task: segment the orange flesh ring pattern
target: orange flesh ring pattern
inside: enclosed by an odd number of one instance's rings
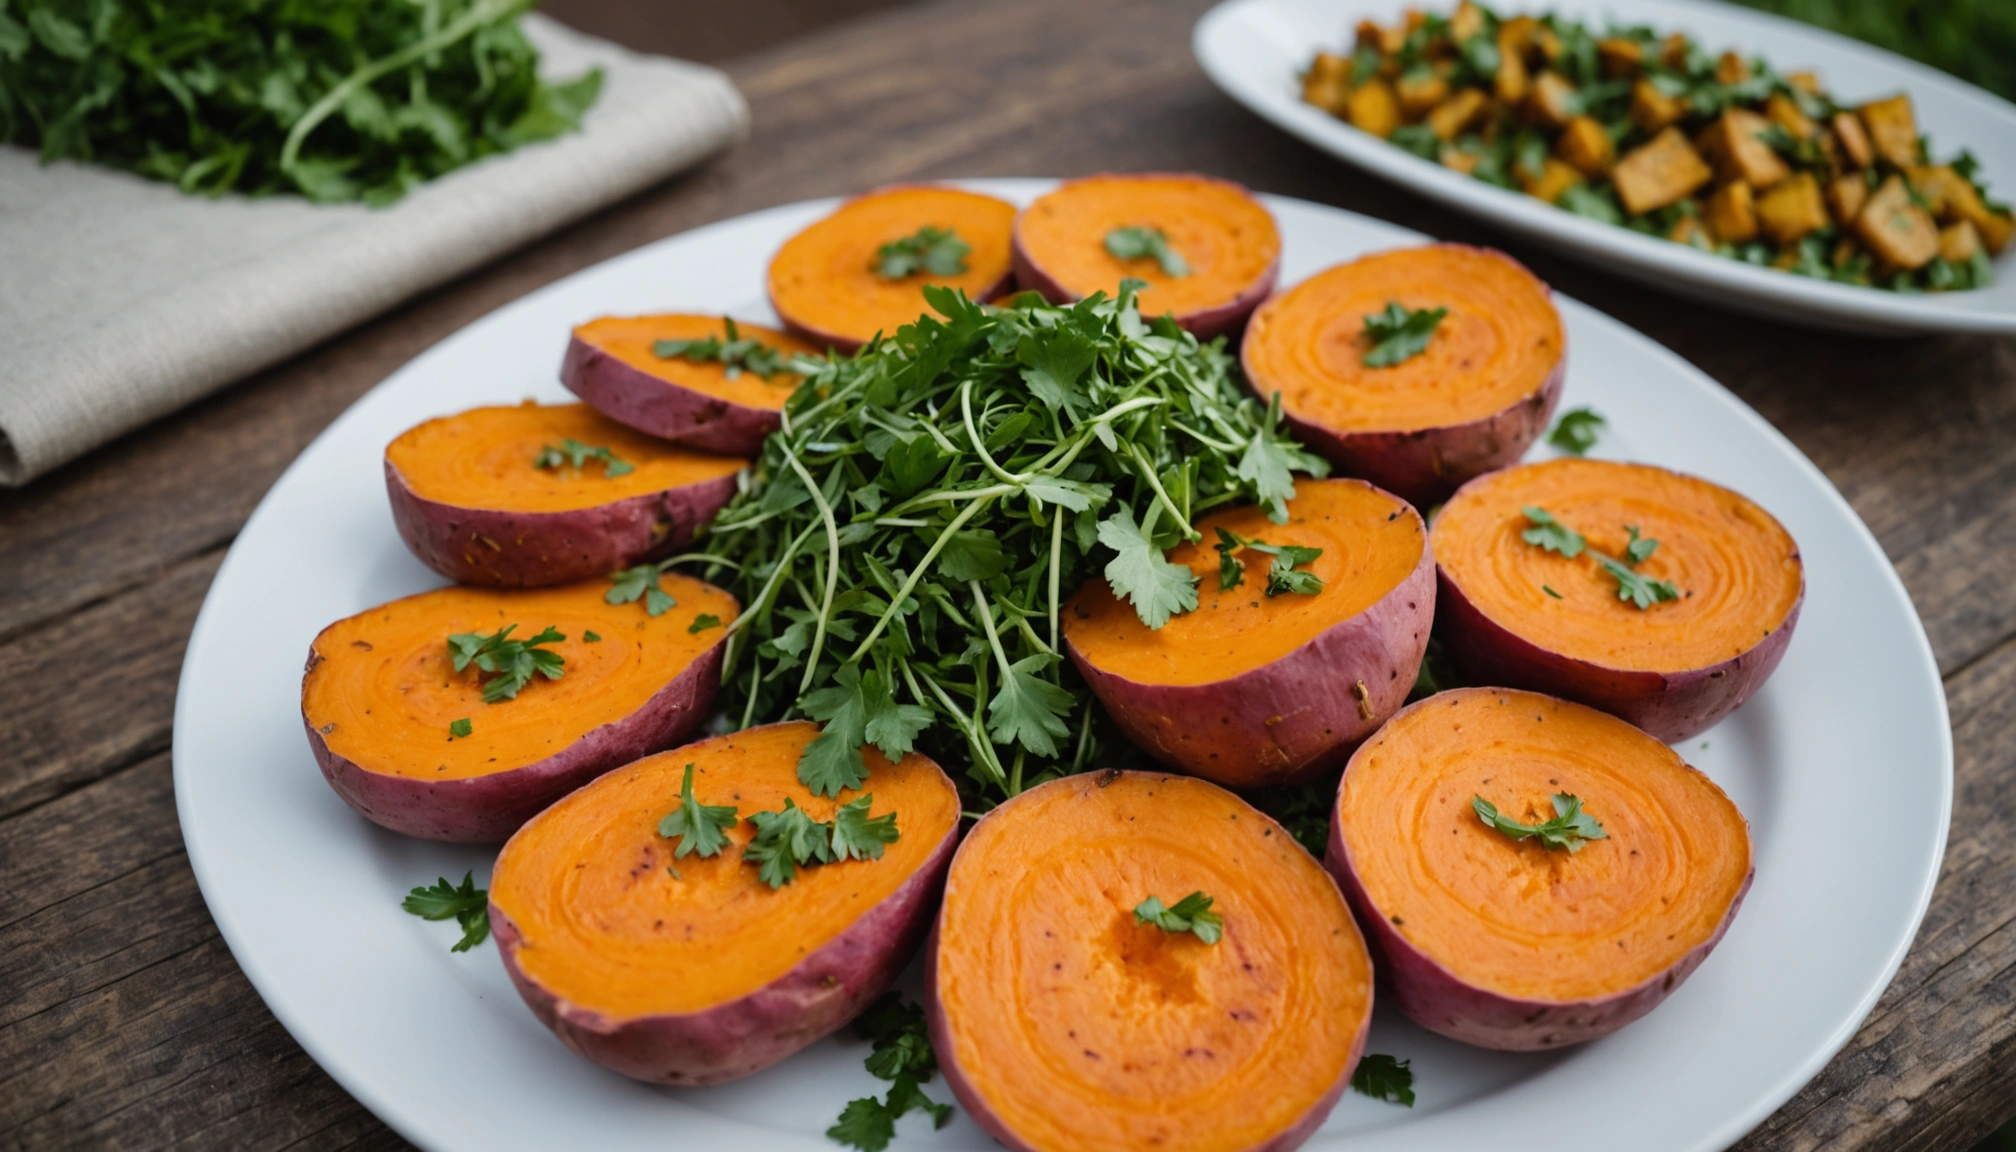
[[[546,589],[507,591],[454,586],[403,598],[337,622],[317,637],[303,692],[304,715],[334,753],[372,772],[424,780],[448,780],[482,776],[528,766],[560,752],[597,727],[628,717],[722,637],[719,627],[688,633],[701,613],[731,621],[740,611],[733,596],[693,578],[667,573],[660,585],[678,604],[654,618],[640,604],[608,605],[603,598],[610,585],[601,579]],[[490,633],[515,624],[511,639],[528,639],[552,625],[568,639],[542,647],[564,658],[563,675],[555,681],[537,675],[515,698],[488,705],[482,698],[482,677],[475,665],[454,672],[446,640],[453,633]],[[472,735],[451,739],[450,724],[467,717]],[[591,629],[603,638],[592,644],[583,638]]]
[[[529,402],[515,406],[482,407],[425,422],[400,435],[387,447],[387,456],[414,493],[423,499],[457,507],[540,513],[585,509],[731,475],[748,461],[690,451],[619,424],[584,404],[542,406]],[[544,447],[557,448],[569,438],[589,447],[605,447],[634,470],[612,479],[601,461],[590,458],[579,470],[566,462],[556,469],[534,466]]]
[[[1625,991],[1658,976],[1714,935],[1750,875],[1752,855],[1746,822],[1722,791],[1665,745],[1604,713],[1537,694],[1494,689],[1471,689],[1435,696],[1391,721],[1355,759],[1345,776],[1336,814],[1357,875],[1372,903],[1408,942],[1468,984],[1513,998],[1574,1003]],[[1573,853],[1513,839],[1483,823],[1472,808],[1479,794],[1515,820],[1529,824],[1552,818],[1555,793],[1574,794],[1608,834]]]
[[[1014,206],[997,198],[947,187],[911,186],[876,191],[852,200],[784,243],[768,270],[771,298],[778,312],[808,330],[864,343],[879,331],[890,336],[928,310],[921,290],[928,283],[964,291],[971,300],[981,300],[1008,276]],[[951,230],[969,246],[964,273],[942,278],[921,272],[899,280],[884,280],[873,272],[880,247],[912,236],[926,226]]]
[[[1742,495],[1697,478],[1647,465],[1566,458],[1502,471],[1469,484],[1443,508],[1430,535],[1437,562],[1480,613],[1509,631],[1548,651],[1626,671],[1676,672],[1707,668],[1751,649],[1780,626],[1801,595],[1804,569],[1792,537],[1771,515]],[[1636,569],[1651,579],[1670,581],[1683,595],[1645,610],[1618,598],[1618,583],[1586,552],[1571,559],[1523,541],[1524,506],[1537,506],[1584,536],[1590,549],[1624,559],[1630,524],[1659,545]]]
[[[1067,291],[1080,298],[1102,291],[1112,295],[1126,277],[1147,282],[1137,302],[1143,317],[1173,313],[1178,317],[1233,302],[1276,262],[1282,249],[1278,229],[1268,210],[1243,191],[1224,182],[1177,176],[1112,176],[1075,180],[1030,204],[1017,224],[1019,239],[1031,263]],[[1152,258],[1120,259],[1105,249],[1105,238],[1112,230],[1128,227],[1157,227],[1188,266],[1188,275],[1173,278]]]
[[[865,749],[872,817],[895,811],[900,837],[880,858],[801,868],[793,881],[773,891],[742,858],[742,847],[754,836],[751,813],[780,810],[787,797],[816,820],[830,821],[838,804],[858,799],[854,792],[836,799],[813,797],[795,776],[800,753],[820,729],[809,722],[765,726],[689,745],[637,761],[567,796],[525,826],[499,856],[490,897],[523,934],[517,962],[530,978],[565,1001],[616,1020],[696,1012],[740,998],[772,983],[896,891],[933,853],[958,821],[958,795],[937,765],[915,753],[893,766],[872,747]],[[673,857],[678,841],[657,835],[659,821],[679,807],[683,770],[695,765],[694,794],[702,804],[735,806],[743,819],[725,832],[731,844],[715,857]]]
[[[1320,272],[1264,304],[1251,323],[1241,352],[1251,375],[1263,388],[1281,391],[1284,409],[1299,418],[1339,432],[1415,431],[1470,423],[1496,415],[1541,389],[1564,354],[1565,332],[1544,285],[1516,263],[1494,253],[1444,244],[1376,254]],[[1384,310],[1390,300],[1410,309],[1448,308],[1423,352],[1392,367],[1369,368],[1361,360],[1371,346],[1364,332],[1364,317]]]
[[[1301,1118],[1344,1075],[1373,995],[1369,957],[1335,885],[1292,838],[1228,791],[1185,777],[1125,773],[1101,787],[1093,774],[1071,777],[1024,793],[976,825],[955,860],[939,928],[936,975],[943,1013],[958,1064],[990,1107],[1027,1144],[1040,1149],[1164,1148],[1209,1152],[1255,1147]],[[1217,945],[1136,922],[1132,909],[1151,894],[1171,905],[1194,890],[1212,895],[1225,927]]]
[[[1171,618],[1160,630],[1149,630],[1129,604],[1116,598],[1103,578],[1090,579],[1068,603],[1062,622],[1065,634],[1092,666],[1140,684],[1192,685],[1222,681],[1277,661],[1328,629],[1370,608],[1414,571],[1426,544],[1419,521],[1399,499],[1357,481],[1315,481],[1299,479],[1287,524],[1275,525],[1258,506],[1215,513],[1197,522],[1204,541],[1179,545],[1168,554],[1171,562],[1189,567],[1198,577],[1199,608]],[[1237,554],[1246,567],[1242,583],[1221,591],[1215,528],[1221,526],[1247,539],[1320,548],[1323,554],[1299,570],[1314,572],[1325,584],[1319,595],[1265,595],[1272,556],[1248,549]]]
[[[774,374],[768,379],[746,370],[729,380],[726,365],[716,361],[691,362],[683,356],[660,358],[653,350],[657,340],[728,340],[723,317],[685,313],[627,317],[603,317],[574,328],[575,337],[634,368],[696,392],[751,408],[779,412],[803,378],[788,369]],[[738,321],[736,325],[740,337],[757,339],[787,358],[793,355],[823,356],[824,350],[784,332]]]

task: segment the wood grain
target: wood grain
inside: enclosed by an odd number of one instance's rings
[[[1745,1149],[1963,1149],[2016,1109],[2016,599],[2016,427],[2016,341],[1968,336],[1879,342],[1803,332],[1687,304],[1618,282],[1414,200],[1272,131],[1211,89],[1190,58],[1186,39],[1203,0],[1027,0],[1013,5],[947,0],[886,10],[732,63],[757,117],[755,136],[735,154],[623,204],[60,470],[25,490],[0,492],[0,730],[0,1132],[0,1146],[399,1147],[401,1142],[316,1068],[269,1015],[216,936],[181,850],[166,759],[175,679],[189,626],[224,549],[286,463],[354,399],[426,347],[501,304],[599,260],[702,223],[788,201],[906,179],[971,175],[1075,175],[1104,169],[1197,168],[1268,190],[1336,204],[1440,236],[1506,248],[1567,294],[1591,301],[1703,367],[1779,426],[1845,493],[1897,565],[1927,625],[1954,711],[1959,785],[1949,855],[1926,923],[1898,978],[1864,1028],[1827,1070],[1741,1146]],[[643,16],[629,37],[652,44],[666,24]],[[865,9],[868,0],[834,0],[825,14]]]

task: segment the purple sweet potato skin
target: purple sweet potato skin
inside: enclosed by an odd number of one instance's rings
[[[725,638],[705,651],[633,713],[591,731],[550,757],[523,767],[483,776],[435,781],[375,772],[331,751],[318,730],[302,715],[313,754],[328,784],[354,809],[378,825],[411,836],[445,842],[500,843],[553,801],[610,770],[684,741],[711,712],[719,681]],[[309,669],[320,659],[311,648]]]
[[[586,508],[557,512],[525,512],[456,506],[419,496],[389,458],[384,467],[394,521],[406,546],[429,568],[458,583],[505,588],[543,587],[578,581],[665,557],[684,547],[732,498],[737,487],[734,474]]]
[[[1373,903],[1359,881],[1339,821],[1333,818],[1325,864],[1336,877],[1360,924],[1370,928],[1368,944],[1401,1012],[1416,1024],[1457,1041],[1481,1047],[1509,1051],[1548,1050],[1600,1038],[1646,1015],[1687,979],[1727,933],[1754,878],[1754,866],[1713,934],[1664,972],[1632,988],[1602,998],[1570,1002],[1539,1001],[1502,995],[1468,984],[1406,940],[1383,910]]]
[[[1274,290],[1279,278],[1280,260],[1278,255],[1261,275],[1245,286],[1230,301],[1173,317],[1176,323],[1203,342],[1221,336],[1234,336],[1242,330],[1253,312]],[[1051,304],[1068,305],[1081,299],[1043,270],[1024,248],[1018,214],[1011,250],[1016,285],[1019,291],[1037,291]],[[1202,180],[1229,186],[1250,197],[1250,191],[1232,181],[1217,180],[1190,173],[1148,172],[1120,174],[1100,174],[1085,179],[1095,179],[1118,175],[1130,178]]]
[[[1437,631],[1456,670],[1465,682],[1530,690],[1580,703],[1614,715],[1669,745],[1688,740],[1721,721],[1755,694],[1778,666],[1788,648],[1803,605],[1804,586],[1782,623],[1746,652],[1704,668],[1671,672],[1653,672],[1616,669],[1548,650],[1507,630],[1479,610],[1450,575],[1438,567]]]
[[[889,987],[917,949],[933,917],[959,836],[956,823],[922,866],[893,893],[774,982],[736,999],[696,1013],[617,1019],[568,1003],[530,977],[517,962],[523,933],[493,901],[489,918],[507,973],[532,1012],[575,1053],[633,1079],[660,1084],[702,1087],[734,1080],[773,1065],[842,1027]]]
[[[1403,706],[1415,683],[1434,619],[1436,596],[1433,559],[1424,535],[1423,556],[1415,569],[1374,605],[1318,635],[1280,660],[1225,680],[1184,686],[1139,683],[1094,667],[1066,637],[1066,646],[1074,664],[1112,718],[1133,743],[1172,768],[1235,789],[1302,783],[1340,766],[1360,743]]]
[[[733,456],[752,456],[759,452],[766,436],[782,426],[779,411],[740,404],[685,387],[634,367],[575,335],[571,337],[560,371],[561,382],[578,397],[608,417],[633,428],[698,450]]]

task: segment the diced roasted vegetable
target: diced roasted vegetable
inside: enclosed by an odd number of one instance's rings
[[[1669,127],[1619,160],[1610,174],[1620,199],[1629,215],[1638,215],[1672,204],[1692,193],[1710,180],[1714,173],[1677,127]]]
[[[1543,26],[1537,19],[1529,15],[1521,15],[1506,20],[1500,25],[1499,42],[1501,51],[1519,54],[1523,58],[1537,49],[1537,35]]]
[[[1431,71],[1422,70],[1402,75],[1394,86],[1403,119],[1410,121],[1418,120],[1449,99],[1451,89],[1446,79],[1441,75]]]
[[[1459,44],[1483,32],[1485,16],[1482,10],[1469,0],[1462,0],[1450,18],[1448,30],[1451,38]]]
[[[1528,117],[1542,126],[1557,129],[1565,125],[1576,113],[1576,88],[1556,71],[1543,71],[1534,79],[1525,102],[1525,110]]]
[[[1662,41],[1660,61],[1665,68],[1676,72],[1685,70],[1692,42],[1683,34],[1676,32],[1670,34]]]
[[[1998,253],[2008,244],[2012,228],[2008,213],[1996,213],[1985,203],[1972,182],[1949,166],[1919,167],[1908,170],[1909,181],[1929,212],[1944,225],[1965,220],[1973,225],[1979,237],[1990,251]]]
[[[1708,199],[1705,210],[1706,224],[1717,240],[1723,243],[1736,244],[1748,242],[1756,237],[1758,229],[1752,188],[1747,182],[1737,181],[1719,187]]]
[[[1635,75],[1642,71],[1645,53],[1639,43],[1633,40],[1621,38],[1607,38],[1597,41],[1597,51],[1599,63],[1604,75],[1610,77],[1626,77]]]
[[[1712,161],[1718,177],[1724,181],[1745,181],[1758,191],[1767,190],[1789,176],[1792,170],[1763,137],[1772,122],[1754,112],[1734,107],[1726,109],[1702,137],[1702,153]]]
[[[1845,174],[1830,181],[1827,190],[1827,199],[1836,223],[1844,227],[1853,225],[1868,197],[1870,187],[1860,172]]]
[[[1362,49],[1369,48],[1386,56],[1397,55],[1405,45],[1407,30],[1405,26],[1384,27],[1375,21],[1365,20],[1356,27],[1356,47]]]
[[[1487,107],[1488,99],[1480,89],[1463,88],[1427,115],[1426,123],[1436,137],[1445,141],[1452,140],[1477,121]]]
[[[1506,28],[1501,28],[1498,39],[1500,61],[1494,82],[1494,95],[1499,102],[1509,107],[1516,107],[1525,97],[1530,87],[1530,75],[1524,62],[1522,42],[1512,36]]]
[[[1557,138],[1554,151],[1556,155],[1588,177],[1595,178],[1606,174],[1615,162],[1615,145],[1609,133],[1599,121],[1584,115],[1572,118]]]
[[[1856,232],[1868,248],[1889,268],[1916,269],[1928,263],[1938,252],[1940,238],[1931,215],[1912,202],[1910,193],[1902,177],[1891,175],[1869,197],[1856,221]]]
[[[1764,193],[1756,202],[1757,227],[1763,236],[1777,245],[1791,245],[1808,234],[1828,225],[1829,218],[1819,185],[1811,173],[1801,172]]]
[[[1971,222],[1962,220],[1939,230],[1939,256],[1952,264],[1965,264],[1983,250],[1979,234]]]
[[[1834,138],[1843,153],[1849,167],[1860,169],[1869,167],[1874,162],[1874,155],[1869,138],[1860,120],[1853,113],[1841,112],[1831,118],[1830,123]]]
[[[1864,105],[1857,111],[1876,154],[1900,169],[1911,167],[1921,162],[1918,134],[1909,95],[1901,94]]]
[[[1751,74],[1750,68],[1740,55],[1732,51],[1726,51],[1718,58],[1715,75],[1717,82],[1727,85],[1736,84],[1748,79]]]
[[[1303,100],[1336,116],[1345,113],[1350,90],[1349,85],[1352,72],[1352,62],[1344,57],[1328,53],[1318,53],[1303,78]]]
[[[1691,215],[1682,215],[1667,232],[1666,238],[1671,241],[1692,246],[1706,246],[1710,237],[1698,218]]]
[[[1482,159],[1482,154],[1475,151],[1469,151],[1445,144],[1438,152],[1438,161],[1446,167],[1467,175],[1473,176]]]
[[[1788,85],[1810,95],[1819,96],[1822,90],[1818,74],[1811,71],[1801,71],[1787,74],[1783,78]]]
[[[1347,99],[1346,117],[1353,126],[1381,138],[1389,137],[1400,122],[1399,105],[1392,89],[1383,79],[1372,79],[1353,89]]]
[[[1781,92],[1773,92],[1766,100],[1765,115],[1768,120],[1783,127],[1795,139],[1804,140],[1812,137],[1819,129],[1818,125],[1801,111],[1796,102]]]
[[[1526,193],[1551,205],[1569,188],[1582,183],[1584,179],[1581,173],[1572,166],[1551,156],[1544,161],[1540,175],[1535,179],[1523,165],[1513,164],[1516,179]]]
[[[1650,79],[1640,78],[1633,85],[1629,116],[1635,126],[1649,135],[1681,121],[1686,113],[1686,106],[1679,98],[1662,93]]]

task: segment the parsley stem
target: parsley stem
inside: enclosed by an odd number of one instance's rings
[[[891,510],[892,514],[912,510],[914,506],[942,503],[949,503],[978,498],[984,500],[999,496],[1011,495],[1023,490],[1018,484],[999,484],[977,489],[966,489],[936,492],[914,497]]]
[[[707,553],[684,553],[658,562],[658,567],[661,573],[681,564],[705,562],[711,566],[725,566],[739,572],[743,568],[740,563],[731,559]]]
[[[807,526],[784,550],[777,562],[775,568],[756,598],[727,628],[731,650],[724,654],[724,678],[734,666],[735,653],[732,648],[738,636],[739,629],[750,619],[766,609],[777,586],[789,569],[799,549],[819,525],[813,524]]]
[[[820,513],[827,532],[829,545],[829,562],[827,566],[824,595],[821,603],[813,641],[808,656],[798,692],[802,696],[809,688],[822,651],[833,601],[836,595],[841,562],[837,523],[830,505],[795,452],[787,451],[784,457],[807,487]]]
[[[745,730],[752,726],[754,711],[758,697],[757,690],[760,684],[760,657],[752,653],[749,696],[739,728]]]
[[[1194,542],[1202,539],[1201,535],[1176,506],[1155,474],[1152,466],[1133,441],[1129,440],[1126,445],[1128,452],[1141,468],[1141,474],[1180,526],[1185,538]]]
[[[1182,432],[1197,440],[1205,446],[1221,452],[1235,453],[1241,450],[1242,445],[1225,443],[1214,439],[1203,433],[1191,428],[1176,420],[1170,419],[1165,422],[1166,426]]]
[[[989,770],[998,782],[1006,786],[1006,774],[990,741],[977,734],[963,712],[959,709],[940,685],[926,672],[913,673],[909,662],[905,661],[901,667],[915,697],[921,701],[925,699],[916,686],[915,676],[920,675],[929,686],[954,724],[967,739],[977,761]]]
[[[1062,550],[1063,510],[1059,509],[1052,519],[1052,537],[1050,550],[1048,580],[1049,606],[1048,618],[1049,626],[1049,650],[1055,652],[1059,644],[1060,571]]]
[[[1004,677],[1004,687],[1012,674],[1011,664],[1006,655],[993,621],[991,608],[986,599],[983,587],[978,580],[969,580],[968,584],[974,598],[977,612]]]
[[[960,397],[963,420],[973,450],[979,457],[984,467],[1004,482],[1020,486],[1026,485],[1030,476],[1011,474],[999,466],[987,450],[978,432],[971,412],[970,401],[972,382],[970,378],[961,384]]]
[[[899,591],[879,617],[871,630],[846,662],[851,663],[859,660],[887,626],[890,620],[956,532],[975,515],[986,507],[994,499],[991,495],[986,498],[972,502],[948,524],[916,567],[905,580]],[[815,664],[808,661],[806,674],[808,679]],[[1012,492],[1013,487],[1006,487],[1001,491]]]

